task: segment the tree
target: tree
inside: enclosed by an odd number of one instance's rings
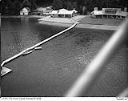
[[[31,4],[31,9],[33,9],[37,8],[37,0],[30,0]]]
[[[64,1],[62,0],[53,0],[53,5],[52,3],[53,9],[57,10],[60,9],[62,9],[64,6]]]
[[[21,3],[21,8],[26,7],[31,7],[31,2],[28,0],[23,0],[22,5]]]
[[[93,7],[98,7],[100,9],[107,7],[116,8],[120,8],[124,9],[124,7],[128,7],[128,0],[1,0],[1,12],[3,16],[3,14],[14,15],[19,14],[19,10],[24,7],[27,7],[25,6],[32,8],[30,9],[35,9],[39,6],[48,6],[52,4],[53,5],[53,9],[57,9],[56,10],[64,8],[69,9],[71,9],[76,8],[82,15],[82,13],[84,10],[83,6],[84,7],[85,7],[87,11],[91,11],[95,8]]]

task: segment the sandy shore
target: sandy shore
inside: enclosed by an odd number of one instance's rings
[[[86,16],[80,15],[76,15],[78,16],[75,16],[71,18],[59,18],[61,17],[57,18],[54,18],[50,16],[43,17],[40,19],[38,19],[39,22],[42,21],[48,22],[52,22],[53,24],[53,22],[58,23],[70,23],[68,24],[72,23],[71,24],[76,22],[79,21],[85,17]]]
[[[124,20],[112,19],[107,19],[103,18],[103,19],[92,18],[88,16],[85,16],[79,15],[77,16],[76,16],[72,18],[57,18],[45,17],[38,20],[40,24],[44,24],[56,26],[68,27],[72,25],[73,23],[78,22],[80,23],[75,27],[80,28],[86,28],[93,29],[108,30],[117,30],[119,26],[122,22]]]
[[[102,25],[98,25],[84,24],[78,24],[77,27],[79,28],[83,28],[94,29],[107,30],[116,30],[120,27],[118,26],[114,26]]]
[[[87,24],[83,24],[79,23],[76,27],[77,28],[83,28],[94,29],[107,30],[117,30],[119,26],[115,26],[101,25],[97,25]],[[50,22],[42,21],[38,23],[43,24],[56,26],[68,27],[72,25],[74,23],[64,23]]]

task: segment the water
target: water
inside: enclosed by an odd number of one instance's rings
[[[8,57],[12,56],[21,51],[24,49],[25,49],[41,41],[58,32],[64,29],[65,28],[60,28],[41,25],[38,24],[37,19],[27,18],[2,18],[2,24],[1,33],[2,31],[1,35],[2,39],[1,37],[1,47],[4,47],[1,51],[6,53],[2,53],[2,57],[6,57],[4,58],[2,58],[2,60],[6,59]],[[3,55],[7,55],[8,56],[3,56]],[[6,50],[8,51],[5,51]]]
[[[79,29],[75,28],[68,32],[67,32],[60,36],[42,45],[42,50],[38,50],[26,56],[22,56],[5,65],[14,71],[7,75],[2,78],[2,96],[62,96],[69,88],[87,65],[97,53],[104,44],[112,35],[113,31],[92,30],[88,29]],[[2,18],[1,37],[1,59],[2,61],[35,44],[64,29],[64,27],[60,27],[44,25],[39,24],[36,18]],[[127,86],[128,80],[127,82],[128,77],[127,70],[128,72],[127,65],[127,51],[125,46],[122,46],[121,48],[106,67],[105,71],[92,88],[91,88],[89,93],[84,96],[115,96]]]

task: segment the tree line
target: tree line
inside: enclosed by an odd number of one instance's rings
[[[104,8],[120,8],[124,9],[123,8],[128,6],[128,0],[2,0],[0,6],[1,4],[1,11],[2,15],[19,15],[20,10],[24,7],[28,7],[32,10],[36,9],[38,7],[45,6],[43,7],[47,6],[52,5],[53,9],[57,9],[56,10],[63,8],[68,9],[68,10],[75,9],[81,14],[85,14],[90,11],[93,11],[94,7],[98,7],[99,9]]]

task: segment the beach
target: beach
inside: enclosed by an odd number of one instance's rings
[[[92,18],[88,16],[77,16],[79,17],[75,17],[68,19],[70,18],[56,18],[46,17],[39,19],[39,23],[42,24],[50,25],[55,26],[69,27],[69,25],[70,27],[73,23],[78,22],[80,23],[75,27],[80,28],[86,28],[93,29],[108,30],[117,30],[119,26],[123,21],[122,19],[108,19],[104,18],[102,19],[96,18]]]
[[[94,29],[107,30],[116,30],[120,27],[119,26],[115,26],[101,25],[97,25],[87,24],[83,24],[79,23],[76,27],[77,28],[81,28]],[[68,27],[69,27],[73,24],[69,23],[63,23],[51,22],[53,23],[44,21],[38,23],[43,24],[55,26]]]
[[[92,18],[88,15],[80,15],[70,18],[53,18],[49,16],[44,16],[34,15],[31,15],[27,16],[1,16],[1,18],[19,18],[23,19],[22,18],[24,19],[35,18],[37,19],[39,24],[46,25],[56,26],[63,27],[69,27],[76,22],[80,22],[79,23],[76,27],[77,28],[86,28],[93,29],[108,30],[117,30],[122,22],[125,20],[123,19],[113,19],[101,18],[103,19],[97,18]]]

